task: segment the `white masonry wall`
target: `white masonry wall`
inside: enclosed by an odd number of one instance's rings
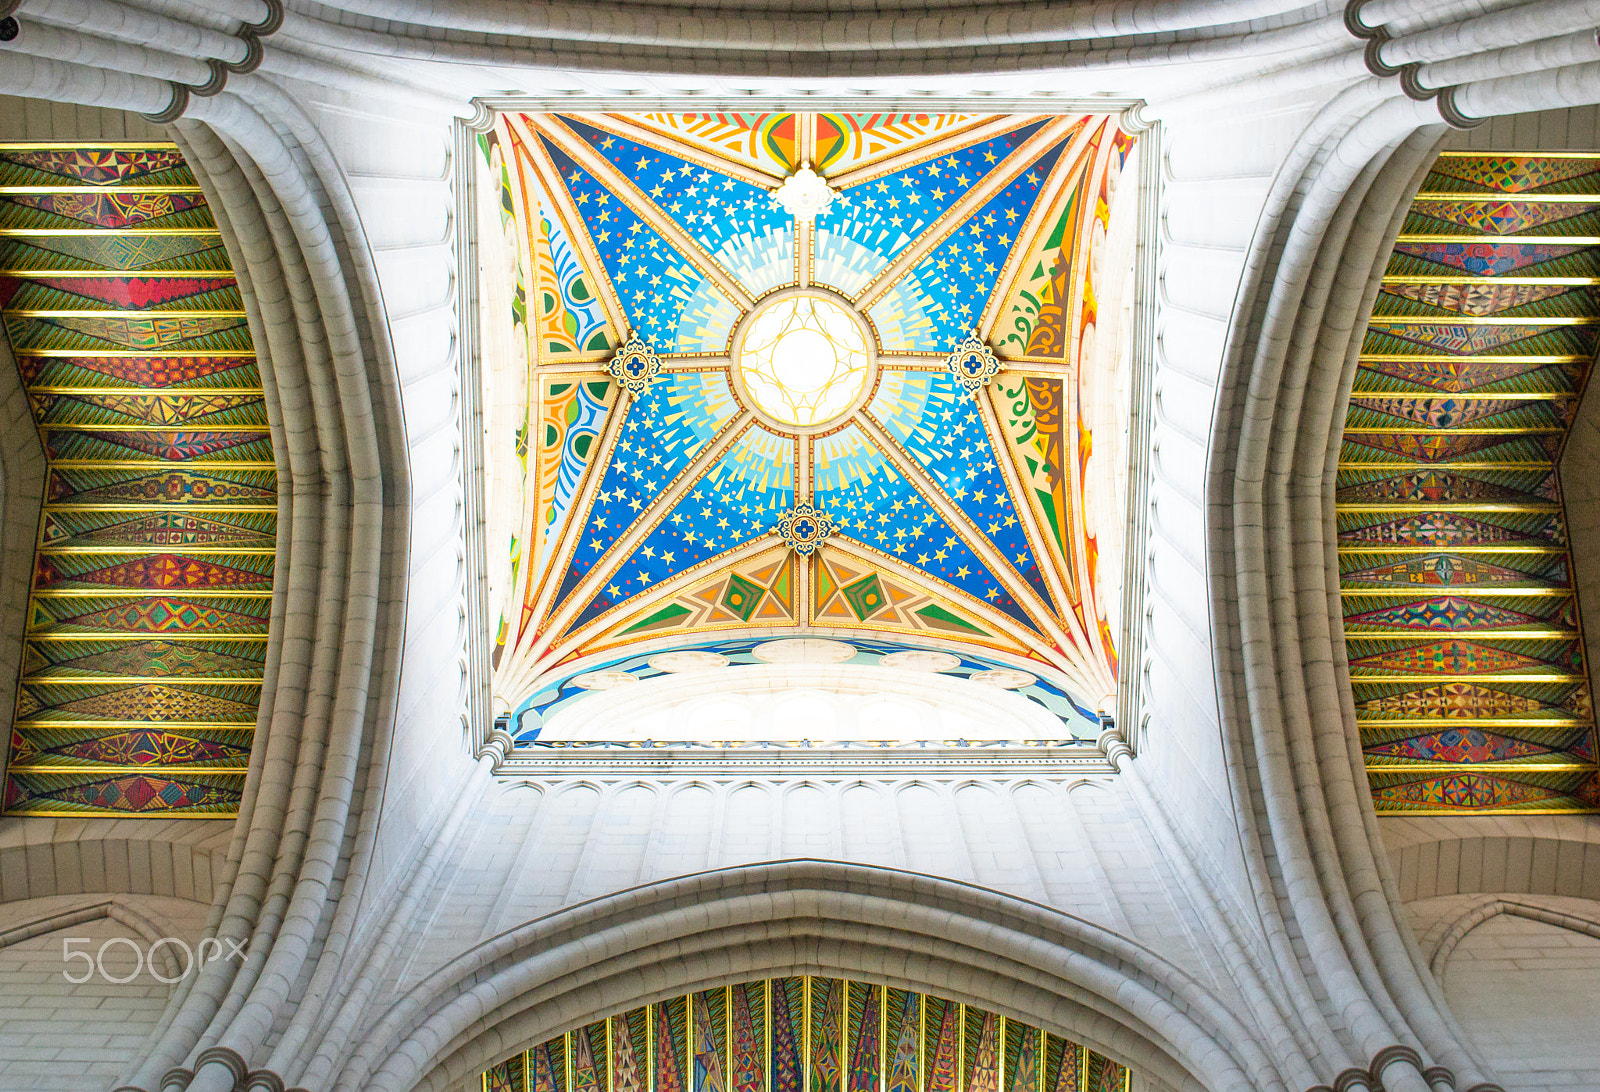
[[[1124,667],[1144,671],[1144,723],[1138,734],[1139,768],[1192,852],[1239,907],[1249,906],[1249,884],[1239,857],[1235,805],[1222,752],[1208,588],[1205,474],[1223,353],[1248,250],[1274,175],[1315,105],[1313,96],[1285,96],[1264,113],[1261,104],[1215,103],[1177,110],[1163,122],[1166,145],[1162,204],[1150,495],[1149,568],[1143,660]]]
[[[1219,992],[1230,990],[1224,969],[1200,938],[1201,930],[1124,788],[1115,777],[1062,778],[982,776],[982,784],[968,777],[760,779],[739,778],[578,780],[554,779],[515,785],[497,784],[474,808],[418,918],[405,958],[394,967],[389,989],[397,996],[458,952],[511,928],[573,904],[640,884],[713,869],[793,857],[815,857],[911,870],[970,882],[1057,908],[1139,941]]]
[[[1500,915],[1476,927],[1457,947],[1445,973],[1443,986],[1452,1011],[1483,1049],[1508,1092],[1577,1092],[1594,1089],[1600,1076],[1600,938],[1520,916]]]
[[[146,958],[154,942],[170,935],[193,948],[204,934],[208,907],[202,902],[158,897],[89,895],[38,898],[0,904],[0,1092],[68,1092],[109,1087],[155,1025],[173,988],[159,979],[178,979],[183,970],[182,949],[175,945],[159,945],[154,975]],[[98,916],[74,922],[73,917],[87,917],[111,901],[115,917]],[[87,953],[91,962],[64,958],[64,951]]]
[[[1566,896],[1518,896],[1505,899],[1511,910],[1478,920],[1490,899],[1466,894],[1423,899],[1408,906],[1426,958],[1433,959],[1450,1008],[1498,1073],[1507,1092],[1577,1092],[1595,1089],[1600,1068],[1600,901]],[[1454,944],[1442,959],[1437,955],[1442,942]]]

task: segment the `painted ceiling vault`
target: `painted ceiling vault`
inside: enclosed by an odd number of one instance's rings
[[[1600,155],[1445,154],[1437,161],[1410,209],[1378,294],[1352,391],[1338,473],[1338,545],[1346,641],[1357,719],[1373,793],[1379,811],[1416,813],[1600,811],[1593,710],[1557,463],[1593,363],[1600,303]]]
[[[960,1002],[864,982],[812,976],[793,976],[746,982],[672,998],[595,1021],[502,1061],[482,1074],[483,1092],[1128,1092],[1132,1082],[1128,1068],[1074,1041]]]
[[[276,552],[277,476],[260,375],[236,279],[208,205],[182,155],[173,144],[0,145],[0,314],[45,451],[46,478],[5,788],[6,812],[33,815],[228,815],[236,811],[246,773],[264,674]]]
[[[896,640],[1034,665],[1092,709],[1114,694],[1122,526],[1135,185],[1122,186],[1136,142],[1108,116],[777,114],[504,115],[479,144],[479,258],[490,578],[497,704],[509,709],[554,677],[625,655],[628,648],[800,634]]]

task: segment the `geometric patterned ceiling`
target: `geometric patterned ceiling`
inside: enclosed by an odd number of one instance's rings
[[[1560,453],[1593,363],[1600,315],[1600,156],[1447,153],[1437,161],[1414,202],[1383,279],[1351,393],[1338,476],[1337,509],[1344,629],[1359,729],[1375,802],[1382,812],[1443,813],[1600,811],[1593,711],[1559,477]]]
[[[596,1021],[505,1059],[482,1074],[482,1092],[1128,1092],[1132,1081],[1129,1069],[1071,1040],[959,1002],[870,983],[813,976],[796,976],[746,982],[667,999]]]
[[[479,283],[496,702],[507,709],[547,682],[645,641],[656,647],[730,637],[851,636],[970,651],[1039,669],[1089,708],[1106,707],[1116,685],[1116,611],[1120,574],[1136,186],[1118,187],[1136,142],[1108,116],[768,114],[504,115],[479,144]],[[834,403],[817,421],[764,394],[756,361],[786,352],[760,331],[780,331],[799,365],[839,364],[823,379],[788,382],[789,395]],[[813,169],[827,183],[823,207],[809,212],[788,198]],[[964,339],[981,374],[991,352],[999,373],[962,380],[949,361]]]
[[[180,152],[172,145],[0,145],[0,312],[47,458],[46,482],[5,787],[5,812],[32,815],[227,815],[237,810],[256,723],[268,636],[276,546],[277,480],[260,376],[236,280],[205,199]]]

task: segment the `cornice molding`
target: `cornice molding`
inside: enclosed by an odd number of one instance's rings
[[[746,748],[642,748],[580,745],[570,748],[505,747],[494,773],[514,778],[637,777],[698,779],[706,777],[910,777],[963,778],[988,776],[1065,778],[1113,775],[1117,769],[1090,746],[1041,747],[817,748],[759,745]],[[493,754],[507,735],[497,728],[480,754]]]

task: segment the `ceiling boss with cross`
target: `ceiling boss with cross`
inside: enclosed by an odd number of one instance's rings
[[[938,114],[528,114],[506,114],[482,140],[480,219],[491,594],[497,619],[495,693],[508,708],[554,671],[594,664],[630,646],[683,647],[713,639],[811,634],[986,654],[1049,678],[1090,708],[1114,695],[1132,258],[1137,187],[1119,187],[1138,145],[1110,116]]]

